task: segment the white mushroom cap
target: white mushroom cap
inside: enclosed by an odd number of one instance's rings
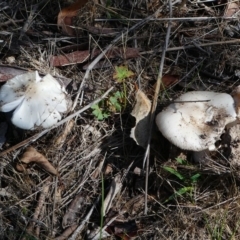
[[[201,151],[207,149],[214,150],[216,141],[218,140],[223,132],[226,125],[236,120],[236,113],[233,99],[229,94],[204,91],[194,91],[183,94],[174,101],[177,103],[172,103],[156,116],[156,123],[163,136],[167,138],[172,143],[182,149],[196,151]]]
[[[65,91],[61,86],[56,79],[55,79],[49,74],[42,78],[39,76],[37,71],[35,72],[30,72],[25,74],[19,75],[13,78],[5,83],[0,90],[0,110],[4,112],[8,112],[14,110],[13,115],[11,120],[13,124],[20,128],[25,129],[32,129],[36,126],[41,126],[45,128],[50,127],[56,123],[61,119],[60,113],[63,113],[67,111],[69,106],[69,101],[66,96]]]

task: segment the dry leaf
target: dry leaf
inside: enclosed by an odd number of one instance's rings
[[[77,0],[75,3],[61,10],[58,15],[58,19],[57,23],[58,27],[62,29],[63,33],[67,34],[68,35],[73,36],[75,35],[75,31],[74,30],[71,26],[73,22],[73,17],[77,16],[78,12],[88,1],[89,0]]]
[[[71,65],[74,64],[86,62],[90,55],[90,54],[89,50],[85,50],[83,51],[77,51],[67,54],[56,56],[50,56],[50,65],[54,67],[63,66]]]
[[[133,58],[136,58],[140,57],[139,50],[136,48],[120,48],[116,47],[111,49],[105,54],[105,58],[110,59],[120,59],[125,60]],[[93,68],[94,69],[98,69],[107,68],[111,66],[112,66],[111,62],[102,60],[104,61],[102,61],[98,62]],[[99,55],[102,52],[98,49],[91,53],[91,59]],[[86,70],[88,67],[90,63],[88,63],[83,66],[83,70]]]
[[[160,86],[161,91],[163,89],[165,89],[170,86],[178,82],[179,80],[179,76],[175,75],[164,75],[162,78],[162,85],[164,86]]]
[[[10,79],[11,79],[16,76],[19,75],[26,73],[26,71],[22,69],[18,68],[12,67],[1,65],[0,66],[0,82],[4,82]]]
[[[50,65],[56,67],[60,66],[64,66],[86,62],[89,58],[93,59],[101,53],[101,50],[97,49],[91,53],[91,58],[90,55],[90,51],[88,50],[78,51],[74,51],[74,52],[62,55],[54,56],[50,56]],[[105,54],[105,58],[110,58],[108,59],[117,58],[124,59],[136,58],[140,56],[139,54],[139,50],[134,48],[129,48],[125,49],[121,48],[114,48],[110,50]]]
[[[27,70],[29,69],[26,69],[14,66],[4,65],[0,64],[0,82],[4,82],[9,80],[16,76],[20,75],[25,74],[30,71]],[[72,80],[72,79],[61,76],[52,76],[54,77],[63,85],[66,87],[69,85]],[[42,77],[47,74],[44,74],[40,73],[40,76]]]
[[[225,14],[224,12],[224,17],[232,17],[235,13],[239,11],[239,5],[235,2],[229,2],[226,7]]]
[[[29,147],[23,155],[20,161],[21,162],[16,165],[16,169],[19,171],[24,171],[25,167],[30,163],[36,163],[37,165],[45,170],[50,173],[54,175],[58,175],[58,173],[57,171],[47,159],[40,153],[36,151],[37,150],[32,147]]]
[[[124,221],[120,221],[116,220],[111,225],[106,228],[106,231],[110,234],[116,236],[122,240],[126,240],[135,239],[136,236],[138,236],[139,230],[139,226],[137,225],[135,220]]]
[[[147,96],[139,89],[136,93],[136,103],[134,108],[130,114],[136,118],[136,124],[134,128],[132,128],[130,137],[133,138],[137,144],[145,148],[147,144],[149,132],[149,120],[151,107],[151,103]]]

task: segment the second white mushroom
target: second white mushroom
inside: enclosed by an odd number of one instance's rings
[[[156,116],[156,123],[159,129],[165,138],[178,147],[185,150],[198,151],[202,151],[207,149],[211,150],[215,150],[215,144],[220,138],[226,126],[231,123],[237,120],[237,114],[235,108],[235,103],[233,98],[231,95],[224,93],[219,93],[207,91],[191,91],[193,92],[188,92],[182,95]]]

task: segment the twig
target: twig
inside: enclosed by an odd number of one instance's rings
[[[44,4],[48,1],[50,0],[42,0],[42,1],[34,5],[33,5],[27,20],[24,25],[21,31],[20,39],[22,38],[24,33],[27,32],[28,28],[29,29],[36,14],[35,14],[38,8]]]
[[[72,111],[74,110],[77,104],[78,99],[81,93],[85,83],[86,79],[90,78],[89,77],[90,72],[93,68],[106,54],[116,43],[122,39],[124,35],[126,35],[147,23],[148,22],[152,19],[155,18],[160,10],[159,8],[154,14],[146,18],[135,24],[135,25],[128,29],[124,32],[120,34],[104,49],[101,54],[99,54],[97,58],[89,65],[83,78],[79,88],[73,104]]]
[[[0,22],[0,27],[7,26],[11,24],[17,25],[15,24],[18,23],[25,21],[23,19],[15,20],[11,19],[5,22],[1,23]]]
[[[68,239],[69,236],[76,230],[78,225],[76,224],[73,225],[65,229],[63,233],[59,236],[53,239],[56,240],[63,240]]]
[[[106,91],[103,95],[90,103],[81,109],[74,113],[70,115],[64,119],[60,121],[52,127],[44,130],[42,132],[38,133],[31,137],[21,142],[6,150],[0,153],[0,156],[2,156],[12,151],[29,144],[35,141],[53,129],[67,122],[73,118],[77,116],[88,109],[93,105],[96,104],[106,97],[113,89],[115,87],[112,87]]]
[[[173,21],[205,21],[221,19],[222,20],[239,20],[239,18],[237,17],[184,17],[182,18],[156,18],[148,20],[150,21],[155,21],[159,22],[166,21],[172,22]],[[118,21],[116,22],[123,21],[141,21],[144,19],[136,18],[121,18],[119,19],[96,19],[93,21],[98,22],[113,22]]]
[[[110,189],[104,201],[104,203],[102,207],[103,209],[103,216],[105,216],[108,212],[112,206],[112,203],[117,193],[121,190],[122,186],[122,183],[120,175],[116,175],[111,184]]]
[[[57,219],[55,214],[56,208],[56,197],[55,197],[57,193],[58,189],[57,190],[58,186],[58,176],[56,176],[54,186],[54,193],[55,191],[54,196],[53,203],[52,216],[51,231],[51,236],[54,237],[55,237],[56,231],[55,232],[55,228],[57,221]]]
[[[199,47],[204,47],[218,45],[226,44],[239,43],[240,41],[240,39],[233,39],[235,40],[219,41],[215,42],[207,43],[198,44]],[[197,46],[193,45],[188,45],[186,46],[176,47],[168,48],[167,47],[166,52],[175,51],[183,50],[191,48],[195,48]],[[150,51],[140,52],[141,55],[156,53],[163,52],[163,50],[157,50],[159,51],[153,50]]]
[[[162,56],[159,68],[159,71],[156,86],[153,101],[150,116],[150,130],[152,129],[155,116],[156,109],[158,96],[159,96],[160,87],[162,83],[162,79],[163,69],[165,58],[166,50],[168,46],[170,36],[171,28],[171,20],[168,24],[167,33],[166,32],[165,43],[162,52]],[[147,148],[145,153],[146,161],[147,159],[146,166],[146,171],[145,190],[145,201],[144,214],[147,214],[148,206],[147,208],[148,189],[148,184],[149,164],[149,158],[151,135],[151,130],[148,137],[148,141]],[[169,13],[170,19],[172,16],[172,0],[169,0]]]
[[[100,197],[98,197],[90,210],[85,218],[75,231],[69,239],[70,240],[75,240],[77,236],[82,230],[84,226],[89,220],[95,207],[98,202]]]
[[[93,240],[98,240],[102,238],[100,238],[101,232],[104,232],[108,226],[109,226],[117,219],[118,215],[117,215],[115,216],[108,221],[110,222],[107,222],[105,226],[101,229],[99,230],[98,228],[97,231],[96,230],[95,234],[93,237],[89,237],[88,235],[88,239]]]
[[[49,190],[50,184],[50,176],[49,178],[46,182],[44,186],[42,188],[41,194],[40,194],[37,206],[36,207],[33,217],[27,228],[27,231],[31,233],[32,232],[36,222],[37,221],[43,206],[44,205],[46,196]]]

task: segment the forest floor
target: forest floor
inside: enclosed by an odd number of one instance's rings
[[[49,73],[62,81],[76,106],[63,116],[63,120],[72,115],[71,121],[63,121],[56,127],[48,130],[38,129],[31,131],[19,130],[6,120],[5,114],[1,113],[0,192],[0,239],[176,239],[233,239],[240,239],[240,176],[238,163],[230,161],[229,155],[224,155],[225,149],[201,162],[194,162],[191,151],[184,151],[174,146],[165,139],[153,123],[149,153],[149,170],[147,176],[144,161],[146,149],[138,145],[130,136],[131,130],[137,122],[131,114],[136,102],[136,93],[139,88],[152,103],[157,90],[158,97],[157,113],[183,93],[195,90],[231,93],[239,84],[240,68],[240,24],[238,19],[239,1],[213,0],[203,1],[177,0],[173,2],[152,0],[117,1],[113,0],[107,1],[88,0],[74,1],[27,0],[23,1],[11,0],[2,0],[0,4],[0,75],[1,83],[5,77],[35,70],[44,75]],[[29,147],[33,147],[49,161],[57,173],[53,174],[39,164],[32,164],[22,171],[17,168],[21,162],[22,157]],[[157,87],[157,81],[161,81],[159,93]],[[93,102],[105,93],[105,97]],[[161,68],[161,61],[165,64]],[[145,136],[149,136],[147,129]],[[68,127],[68,133],[64,134]]]

